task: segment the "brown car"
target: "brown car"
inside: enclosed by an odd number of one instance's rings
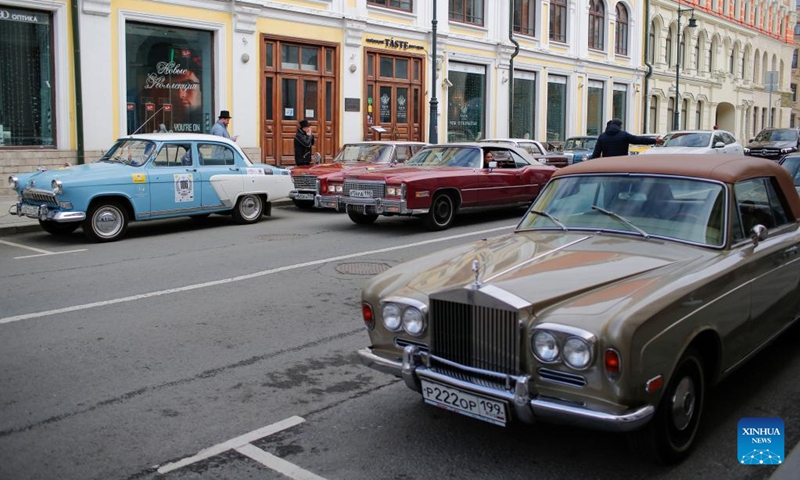
[[[399,376],[429,404],[502,426],[512,421],[553,421],[630,434],[633,448],[662,464],[680,461],[689,453],[699,427],[708,390],[785,330],[800,315],[800,199],[789,174],[774,162],[740,156],[708,156],[700,163],[690,156],[650,155],[645,163],[638,156],[598,159],[558,170],[512,233],[445,250],[400,265],[374,278],[363,289],[362,313],[372,345],[358,352],[365,365]]]

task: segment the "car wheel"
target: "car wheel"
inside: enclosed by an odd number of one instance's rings
[[[374,223],[377,219],[379,215],[373,214],[366,214],[350,211],[348,211],[348,216],[354,223],[362,225],[370,224]]]
[[[450,227],[453,222],[455,215],[455,205],[451,196],[443,193],[438,193],[433,199],[430,211],[424,218],[425,226],[430,230],[435,231],[444,230]]]
[[[666,465],[678,463],[688,456],[694,443],[704,406],[706,382],[703,367],[702,358],[696,350],[691,348],[682,356],[657,409],[654,417],[647,426],[631,434],[629,438],[634,449],[650,460]]]
[[[314,207],[314,201],[310,200],[301,200],[293,199],[293,202],[296,207],[300,209],[306,210],[311,209]]]
[[[45,221],[39,220],[39,223],[43,230],[53,235],[60,236],[69,234],[73,232],[80,226],[80,222],[75,222],[61,223],[53,221]]]
[[[261,197],[249,194],[240,196],[232,212],[233,217],[236,222],[242,224],[251,224],[259,221],[263,213],[263,203]]]
[[[83,231],[87,238],[96,242],[109,242],[118,240],[124,235],[128,227],[128,214],[126,209],[120,203],[112,201],[101,202],[101,201],[90,207],[87,217],[83,222]]]

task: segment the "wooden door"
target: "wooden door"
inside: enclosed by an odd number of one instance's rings
[[[381,127],[387,132],[380,134],[380,140],[398,140],[421,141],[423,136],[421,119],[422,115],[421,80],[422,59],[411,56],[400,56],[379,52],[367,53],[365,109],[365,126],[364,139],[375,140],[379,138],[373,126]]]

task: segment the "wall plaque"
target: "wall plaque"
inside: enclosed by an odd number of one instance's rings
[[[345,112],[360,112],[360,104],[361,100],[358,98],[345,98]]]

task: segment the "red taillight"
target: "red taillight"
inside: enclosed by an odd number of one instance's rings
[[[374,317],[372,308],[370,304],[363,302],[362,305],[362,317],[365,324],[368,329],[371,330],[374,328]]]
[[[620,377],[621,369],[621,361],[620,356],[618,352],[612,349],[608,349],[605,353],[604,359],[605,369],[609,377],[615,380]]]

